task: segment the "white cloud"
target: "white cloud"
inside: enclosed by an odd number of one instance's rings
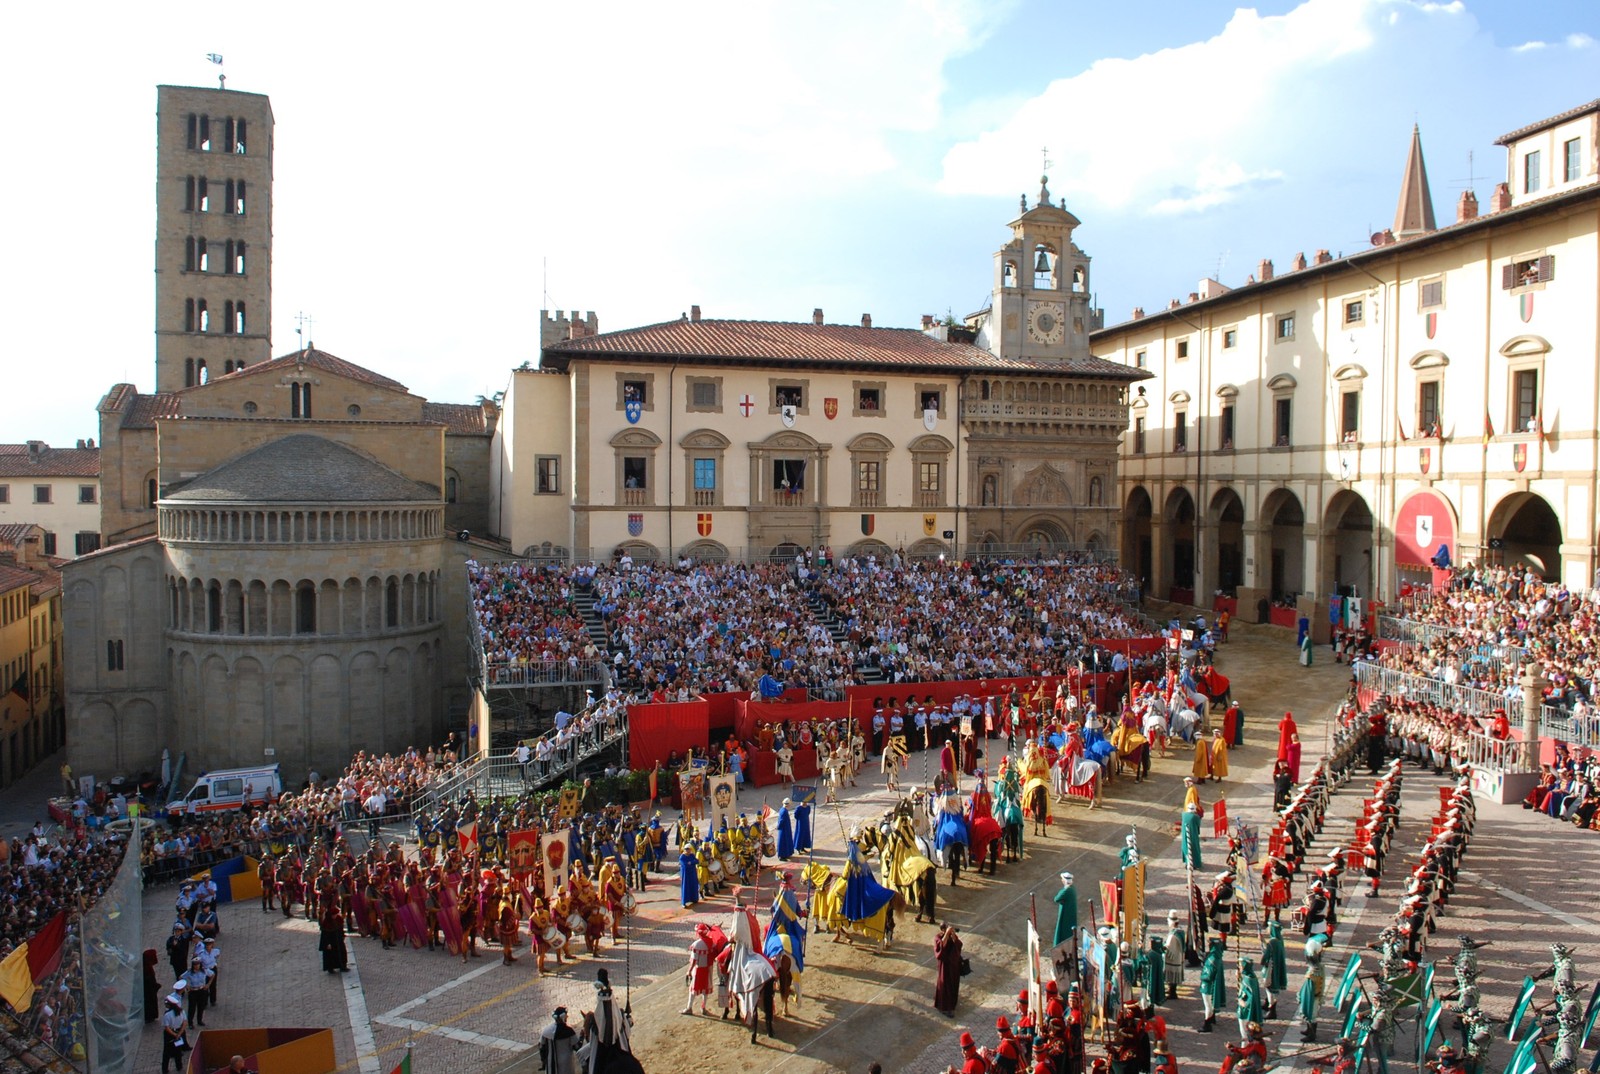
[[[1255,172],[1246,172],[1237,162],[1220,160],[1212,156],[1197,166],[1194,185],[1176,189],[1150,207],[1150,212],[1155,215],[1175,215],[1205,210],[1227,203],[1245,191],[1280,182],[1284,179],[1284,172],[1276,169],[1267,169]]]
[[[1575,32],[1565,37],[1565,43],[1571,48],[1577,49],[1593,47],[1596,43],[1596,39],[1584,32]]]
[[[1518,53],[1522,53],[1541,50],[1549,47],[1547,42],[1535,40],[1532,40],[1512,47],[1512,51]]]
[[[1133,58],[1100,60],[1079,74],[1053,82],[1000,125],[954,147],[946,156],[940,189],[947,193],[995,195],[1010,192],[1037,167],[1037,148],[1043,141],[1052,147],[1051,187],[1072,205],[1167,214],[1192,212],[1223,204],[1249,187],[1283,180],[1293,167],[1291,148],[1316,122],[1361,123],[1357,93],[1343,106],[1328,98],[1322,114],[1307,114],[1305,95],[1329,69],[1345,70],[1383,37],[1405,32],[1405,22],[1462,18],[1463,6],[1398,0],[1308,0],[1284,15],[1264,17],[1248,7],[1236,10],[1224,28],[1210,39]],[[1392,15],[1403,25],[1399,32],[1389,27]]]

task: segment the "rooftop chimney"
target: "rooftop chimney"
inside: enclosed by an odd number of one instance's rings
[[[1274,269],[1273,262],[1269,259],[1262,259],[1259,263],[1257,277],[1262,283],[1273,279]]]
[[[1180,308],[1182,304],[1179,299],[1175,298],[1169,301],[1168,309],[1176,309]]]
[[[1512,204],[1512,198],[1508,183],[1498,183],[1495,188],[1490,200],[1490,213],[1497,213],[1510,208]]]
[[[872,319],[870,313],[863,313],[861,320],[861,326],[868,329],[872,328]]]
[[[690,309],[690,320],[693,322],[699,322],[701,319],[701,307],[698,305],[692,305]]]
[[[1474,193],[1471,189],[1463,191],[1458,201],[1456,223],[1462,223],[1476,219],[1479,214],[1478,202]]]
[[[932,327],[934,319],[932,315],[925,314],[921,316],[922,329],[926,330]]]
[[[1307,266],[1307,262],[1303,252],[1299,252],[1295,256],[1291,264],[1291,271],[1297,271],[1304,270]]]
[[[76,440],[76,447],[81,450],[86,448],[86,443],[84,439],[80,438]]]
[[[1144,308],[1141,306],[1135,306],[1131,315],[1133,320],[1137,320],[1142,319],[1146,316]]]
[[[1320,249],[1316,251],[1314,263],[1318,265],[1324,264],[1331,261],[1332,257],[1327,249]]]
[[[814,309],[812,316],[813,324],[818,325],[824,324],[824,316],[823,309],[819,307]]]
[[[47,445],[42,440],[29,440],[27,443],[28,455],[31,461],[37,461],[47,449]]]

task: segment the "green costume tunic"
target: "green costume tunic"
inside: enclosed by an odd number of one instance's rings
[[[1238,993],[1236,1008],[1237,1017],[1242,1022],[1260,1022],[1262,1018],[1262,1006],[1259,981],[1249,958],[1241,958],[1240,963]]]
[[[1325,983],[1325,976],[1319,961],[1308,966],[1306,975],[1298,994],[1298,1009],[1303,1020],[1308,1024],[1314,1024],[1321,1005]]]
[[[1264,944],[1262,958],[1267,990],[1275,995],[1287,988],[1288,978],[1285,950],[1281,926],[1278,922],[1269,923],[1268,937]]]
[[[1201,814],[1185,811],[1181,818],[1182,842],[1182,863],[1197,871],[1204,869],[1201,856]]]
[[[1151,939],[1149,948],[1141,959],[1143,975],[1143,985],[1149,997],[1149,1001],[1152,1006],[1159,1006],[1167,1000],[1166,983],[1165,950],[1164,941],[1158,937]]]
[[[1200,970],[1200,992],[1211,1000],[1214,1010],[1223,1009],[1226,1001],[1224,964],[1225,948],[1220,939],[1215,939],[1208,948]]]
[[[1075,886],[1071,887],[1063,887],[1053,898],[1058,908],[1052,945],[1058,945],[1072,937],[1077,927],[1077,896]]]

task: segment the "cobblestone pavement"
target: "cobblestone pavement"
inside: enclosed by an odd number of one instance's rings
[[[754,1047],[736,1025],[678,1014],[684,999],[682,973],[691,922],[722,920],[732,903],[726,896],[685,911],[678,903],[675,873],[663,873],[641,900],[628,943],[540,979],[530,956],[501,967],[497,947],[467,965],[443,952],[383,950],[374,942],[350,939],[355,971],[343,976],[320,973],[314,927],[250,903],[222,908],[222,1004],[208,1016],[208,1026],[333,1026],[341,1072],[386,1074],[412,1046],[414,1073],[539,1070],[536,1053],[528,1055],[553,1006],[591,1007],[595,966],[604,966],[636,1012],[635,1050],[647,1070],[863,1071],[875,1059],[888,1070],[940,1072],[959,1055],[955,1040],[964,1028],[992,1043],[996,1015],[1010,1012],[1021,978],[1026,917],[1035,897],[1042,927],[1051,928],[1059,871],[1073,871],[1085,897],[1112,874],[1123,836],[1134,827],[1150,869],[1148,906],[1152,923],[1182,904],[1183,874],[1172,833],[1190,755],[1157,758],[1150,781],[1116,780],[1100,809],[1060,804],[1048,835],[1026,839],[1027,857],[991,878],[964,874],[957,888],[940,885],[941,914],[960,928],[976,972],[964,980],[957,1018],[947,1020],[932,1009],[932,928],[901,917],[893,951],[810,938],[802,1004]],[[1485,805],[1465,864],[1468,871],[1428,956],[1448,958],[1460,930],[1494,941],[1480,955],[1485,1007],[1505,1013],[1524,973],[1548,964],[1548,940],[1600,925],[1593,892],[1600,841],[1518,809]],[[1301,669],[1281,632],[1240,630],[1218,659],[1248,714],[1244,746],[1231,754],[1230,780],[1203,791],[1207,803],[1225,793],[1231,817],[1271,827],[1269,773],[1282,708],[1296,711],[1308,761],[1320,754],[1324,722],[1349,681],[1346,669],[1328,664]],[[1397,905],[1406,862],[1424,839],[1440,779],[1415,769],[1408,770],[1401,826],[1383,892],[1374,902],[1350,898],[1329,959],[1329,997],[1352,944],[1366,944]],[[837,869],[842,862],[844,829],[877,816],[894,800],[871,769],[837,809],[818,812],[816,859]],[[1219,1017],[1217,1033],[1201,1036],[1193,969],[1183,990],[1165,1011],[1179,1064],[1211,1070],[1222,1054],[1232,1022]],[[1305,1064],[1298,1030],[1288,1023],[1303,961],[1290,938],[1291,986],[1269,1031],[1286,1068]],[[1370,780],[1363,773],[1341,791],[1314,853],[1348,838]],[[149,945],[160,948],[171,927],[171,885],[149,891],[143,920]],[[1592,982],[1600,967],[1593,939],[1576,943],[1579,977]],[[147,1026],[137,1070],[159,1069],[159,1033]],[[780,788],[744,791],[740,808],[779,804]],[[922,756],[913,754],[905,783],[927,782]],[[1222,857],[1207,824],[1206,862]]]

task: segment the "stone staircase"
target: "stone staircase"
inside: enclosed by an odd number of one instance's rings
[[[805,599],[809,607],[812,618],[827,629],[836,645],[842,647],[849,645],[848,632],[843,623],[813,586],[808,584],[804,590]],[[878,684],[885,683],[889,680],[882,670],[876,666],[868,663],[857,663],[857,669],[861,674],[864,682],[868,684]]]

